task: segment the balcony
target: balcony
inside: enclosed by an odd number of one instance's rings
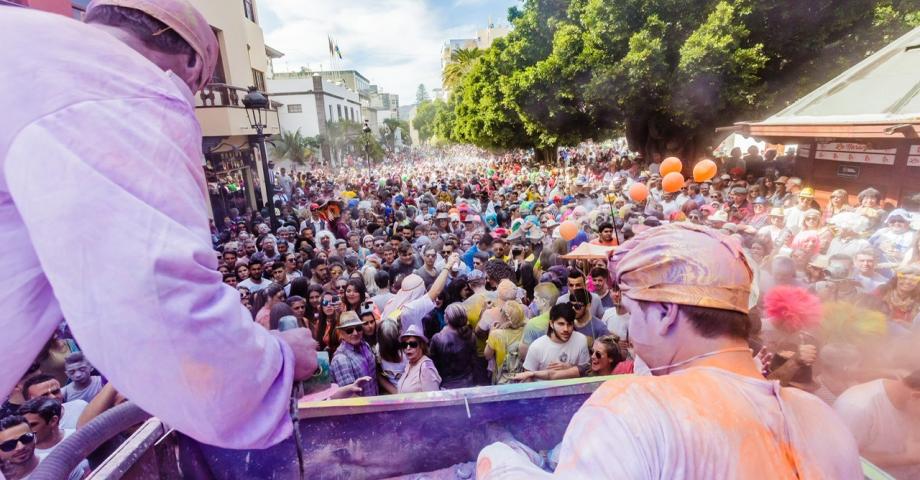
[[[201,91],[196,99],[196,115],[202,127],[203,136],[210,137],[226,137],[252,135],[256,133],[250,125],[242,100],[247,93],[247,89],[224,84],[213,83],[208,85]],[[282,104],[272,101],[270,94],[264,94],[269,98],[271,105],[267,117],[268,126],[263,133],[270,135],[280,133],[279,119],[277,109]]]

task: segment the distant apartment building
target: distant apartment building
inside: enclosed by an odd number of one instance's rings
[[[441,64],[442,72],[451,61],[452,54],[458,50],[463,49],[479,49],[484,50],[489,48],[496,39],[506,36],[511,31],[511,27],[506,25],[494,25],[491,21],[486,28],[477,30],[477,34],[476,38],[459,39],[452,39],[447,41],[442,48],[441,55]],[[436,89],[441,91],[435,96],[446,100],[449,95],[449,91],[442,89]]]

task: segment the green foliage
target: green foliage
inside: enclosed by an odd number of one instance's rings
[[[470,49],[459,49],[451,53],[450,62],[446,65],[442,74],[442,83],[445,89],[452,90],[457,87],[462,79],[469,71],[475,62],[482,54],[482,50],[475,48]],[[424,102],[418,101],[419,105]]]
[[[363,157],[366,155],[376,162],[381,160],[385,157],[385,152],[381,144],[374,136],[372,132],[362,132],[354,138],[353,143],[356,153]]]
[[[271,152],[272,156],[278,159],[287,159],[297,164],[304,164],[315,155],[315,150],[319,148],[318,142],[313,138],[304,136],[299,129],[293,132],[289,131],[283,131],[271,141]]]
[[[385,132],[384,136],[386,139],[388,145],[393,146],[394,144],[394,134],[397,127],[400,128],[401,138],[404,145],[411,145],[411,139],[409,122],[407,121],[395,118],[388,118],[383,121],[386,128],[384,130]]]
[[[707,148],[716,128],[741,119],[760,119],[830,78],[920,22],[920,0],[811,0],[803,3],[780,0],[528,0],[508,11],[514,30],[483,53],[457,81],[446,108],[434,114],[434,132],[439,138],[491,148],[533,147],[542,149],[626,132],[633,146],[645,153],[659,152],[690,155]]]
[[[417,89],[416,98],[416,104],[420,104],[431,99],[428,93],[427,89],[424,84],[419,84]]]
[[[435,136],[436,130],[436,119],[440,113],[448,108],[447,103],[441,100],[422,102],[417,106],[416,115],[412,121],[412,125],[418,132],[421,143],[427,143],[431,138]]]

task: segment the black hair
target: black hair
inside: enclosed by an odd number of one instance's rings
[[[359,301],[354,305],[349,304],[344,294],[342,300],[346,310],[351,310],[359,313],[361,306],[366,299],[366,287],[363,280],[355,279],[349,279],[346,284],[346,293],[348,286],[353,287],[360,295]]]
[[[602,267],[595,267],[591,269],[590,274],[591,277],[602,277],[606,279],[609,277],[609,272],[606,268]]]
[[[238,275],[235,273],[227,273],[222,275],[222,280],[225,281],[229,279],[230,278],[239,279]]]
[[[572,268],[568,273],[568,274],[567,278],[572,279],[586,278],[584,274],[580,269],[576,268]]]
[[[29,392],[30,387],[38,384],[46,382],[52,380],[57,380],[53,376],[46,374],[39,374],[30,378],[24,382],[22,389],[22,393],[23,397],[27,400],[31,399]]]
[[[65,359],[65,365],[69,365],[86,361],[85,357],[82,352],[73,352],[68,355]]]
[[[251,267],[254,265],[258,265],[262,266],[263,264],[263,262],[259,260],[255,259],[250,259],[248,266]]]
[[[187,65],[190,69],[197,64],[197,54],[190,44],[172,28],[141,10],[118,6],[102,5],[93,8],[86,13],[85,23],[94,23],[116,27],[129,31],[147,47],[164,53],[185,55],[189,56]]]
[[[265,288],[254,293],[251,299],[251,313],[254,319],[260,310],[268,303],[269,299],[280,292],[283,292],[283,286],[277,283],[272,283]]]
[[[699,335],[710,339],[725,336],[745,340],[749,338],[753,330],[753,325],[749,315],[738,311],[686,305],[678,305],[679,310],[685,314]],[[644,308],[649,302],[639,301],[640,305]]]
[[[17,413],[21,415],[30,414],[38,414],[45,422],[49,422],[55,417],[61,418],[63,409],[61,402],[53,398],[38,397],[29,400],[19,407]]]
[[[549,324],[547,332],[547,336],[551,336],[553,331],[552,325],[554,321],[561,318],[564,319],[567,323],[574,324],[576,316],[575,311],[569,303],[555,304],[550,310],[549,315]]]
[[[606,229],[614,229],[614,227],[612,223],[608,222],[605,222],[598,225],[598,232],[601,232]]]
[[[388,272],[384,270],[379,270],[375,273],[374,280],[375,283],[379,289],[385,289],[389,286],[390,282],[390,276]]]
[[[23,416],[14,414],[0,418],[0,431],[2,431],[24,424],[28,426],[28,422]]]

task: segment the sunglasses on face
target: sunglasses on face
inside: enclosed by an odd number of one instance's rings
[[[18,438],[9,440],[2,443],[0,443],[0,451],[5,452],[10,452],[14,451],[19,443],[26,445],[32,444],[35,438],[34,433],[30,432],[22,435]]]
[[[323,300],[322,303],[323,306],[334,306],[340,304],[340,300],[336,297],[331,300]]]
[[[603,356],[601,352],[599,351],[594,351],[592,354],[594,358],[598,359],[599,360],[603,358]]]
[[[419,342],[417,341],[411,340],[413,341],[401,342],[400,344],[400,348],[403,349],[411,348],[415,349],[419,347]]]
[[[581,302],[571,302],[571,306],[575,309],[578,310],[583,309],[585,308],[585,304]]]
[[[356,326],[351,326],[349,327],[345,327],[341,329],[344,333],[349,335],[353,334],[362,329],[362,327]]]

